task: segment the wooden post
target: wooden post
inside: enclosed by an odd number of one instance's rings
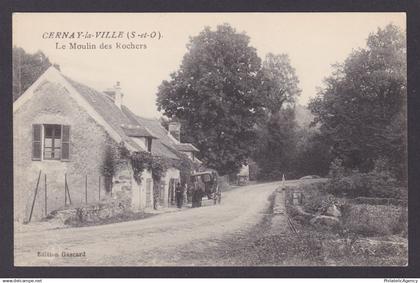
[[[45,218],[48,214],[47,207],[47,176],[45,173],[45,185],[44,189],[45,195],[44,193],[45,198],[44,203],[45,201]]]
[[[99,197],[99,202],[101,198],[101,178],[99,175],[98,179],[99,179],[98,191]]]
[[[65,182],[64,186],[65,200],[65,206],[67,206],[67,181],[66,172],[65,174]]]
[[[87,174],[85,177],[85,202],[87,205]]]
[[[68,183],[66,182],[65,186],[66,184],[66,191],[69,201],[70,206],[72,204],[71,197],[69,191]]]
[[[36,186],[35,191],[34,197],[32,205],[30,214],[28,222],[30,222],[32,217],[34,206],[37,194],[40,178],[41,174],[41,170],[40,170]]]

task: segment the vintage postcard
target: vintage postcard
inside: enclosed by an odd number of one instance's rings
[[[407,78],[406,13],[13,13],[13,78],[14,266],[406,266],[408,262],[407,173]]]

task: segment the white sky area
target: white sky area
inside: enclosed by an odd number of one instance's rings
[[[287,53],[300,81],[301,95],[297,101],[305,106],[316,93],[316,88],[322,86],[323,79],[331,73],[331,65],[337,62],[343,62],[353,49],[364,47],[369,34],[390,23],[394,23],[404,31],[406,20],[405,13],[183,13],[60,13],[16,13],[13,18],[13,44],[30,53],[40,50],[46,54],[52,62],[60,65],[62,73],[75,80],[101,91],[113,85],[120,80],[124,95],[124,104],[137,114],[146,117],[161,117],[155,104],[157,88],[163,80],[168,80],[170,74],[178,69],[187,50],[186,45],[189,41],[189,37],[198,35],[206,25],[214,29],[218,24],[228,23],[239,32],[245,32],[250,38],[250,45],[256,48],[259,56],[263,59],[268,52],[276,54]],[[43,39],[42,35],[46,32],[66,32],[71,32],[128,31],[145,32],[159,31],[163,36],[162,40],[142,39],[81,39],[77,40]],[[56,49],[56,41],[65,44],[72,42],[81,44],[89,42],[99,46],[102,42],[110,44],[117,42],[126,43],[130,42],[147,44],[147,49],[143,50],[60,50]]]

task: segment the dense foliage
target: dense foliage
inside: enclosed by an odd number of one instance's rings
[[[134,172],[134,177],[136,181],[139,185],[142,181],[142,173],[146,170],[150,170],[153,158],[151,154],[148,152],[143,151],[139,152],[133,152],[130,156],[130,161]]]
[[[293,169],[296,177],[299,177],[309,175],[314,175],[325,176],[329,173],[329,168],[332,157],[330,151],[330,147],[318,130],[311,128],[298,128],[296,131],[296,155],[294,156]]]
[[[157,156],[153,156],[148,152],[143,151],[139,152],[134,152],[130,154],[130,160],[134,173],[134,177],[136,181],[140,184],[142,181],[142,173],[146,170],[150,171],[152,175],[153,181],[153,199],[154,209],[157,209],[160,202],[161,195],[160,192],[161,179],[163,178],[169,165],[169,161],[167,159]]]
[[[24,49],[17,47],[13,47],[13,102],[31,85],[35,82],[38,77],[48,69],[52,64],[43,52],[39,51],[33,54],[29,54],[24,51]],[[55,67],[59,69],[58,65],[54,64]]]
[[[341,159],[336,159],[331,163],[331,167],[329,175],[330,179],[327,184],[328,191],[333,194],[339,196],[343,196],[352,198],[359,197],[388,198],[403,199],[403,200],[407,198],[407,188],[399,185],[397,180],[392,173],[390,167],[388,166],[389,162],[385,159],[381,158],[376,161],[372,171],[365,173],[360,172],[357,170],[345,168]]]
[[[258,179],[269,180],[281,179],[283,174],[285,174],[287,178],[291,178],[295,173],[293,171],[294,159],[296,155],[296,143],[294,113],[293,108],[287,108],[270,115],[262,126],[258,129],[259,137],[259,141],[253,154],[253,158],[260,168]]]
[[[200,149],[199,157],[207,166],[217,170],[222,174],[235,172],[246,160],[256,139],[256,135],[253,128],[261,111],[261,103],[257,94],[258,81],[257,76],[261,66],[261,61],[253,47],[249,46],[249,38],[246,34],[237,33],[234,28],[226,24],[219,26],[214,32],[207,27],[199,35],[192,38],[187,46],[187,52],[178,71],[172,74],[170,81],[163,81],[159,88],[157,101],[158,109],[170,118],[175,117],[181,121],[183,126],[183,141],[192,143]]]
[[[343,64],[336,65],[334,74],[325,80],[325,86],[310,104],[310,108],[315,116],[315,122],[320,124],[321,133],[332,149],[333,156],[341,158],[345,167],[356,169],[366,173],[372,170],[376,161],[381,158],[387,158],[392,172],[400,179],[404,179],[406,168],[406,92],[406,42],[404,34],[395,26],[389,25],[368,37],[366,48],[353,51]]]
[[[266,57],[259,72],[258,77],[260,84],[258,90],[264,109],[263,115],[258,122],[256,131],[258,136],[258,142],[255,149],[252,154],[252,158],[255,160],[259,167],[259,179],[280,179],[284,173],[289,176],[295,175],[293,172],[294,159],[296,154],[296,127],[294,111],[294,105],[296,97],[300,95],[301,91],[298,87],[299,81],[291,64],[288,56],[285,54],[276,55],[269,53]]]
[[[282,54],[276,55],[268,52],[262,64],[262,67],[258,74],[259,87],[258,91],[264,107],[266,116],[271,116],[277,114],[286,103],[289,106],[293,106],[297,97],[302,93],[298,86],[299,82],[298,78],[287,54]]]

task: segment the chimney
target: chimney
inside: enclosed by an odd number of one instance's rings
[[[170,122],[168,126],[169,133],[176,139],[179,141],[180,141],[181,126],[182,125],[178,122],[172,121],[174,122]]]
[[[115,95],[114,103],[115,103],[117,107],[121,109],[121,107],[123,103],[123,93],[121,92],[121,88],[120,83],[121,82],[117,81],[115,87],[114,85]]]

